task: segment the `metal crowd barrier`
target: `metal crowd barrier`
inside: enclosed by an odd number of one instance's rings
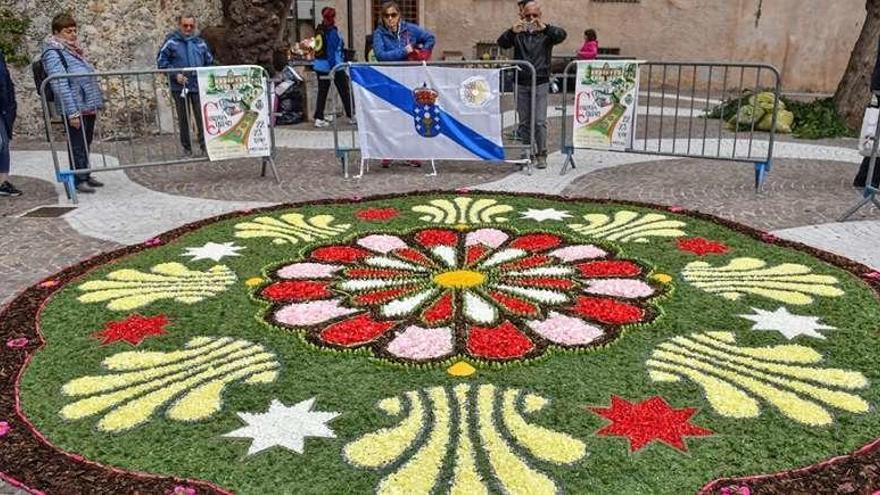
[[[461,61],[395,62],[349,62],[335,66],[326,77],[332,82],[338,71],[344,71],[348,77],[351,107],[356,115],[357,109],[354,103],[354,94],[350,71],[351,66],[434,66],[476,68],[500,68],[500,88],[503,96],[506,83],[512,82],[511,90],[513,107],[512,112],[505,110],[507,101],[502,97],[501,125],[503,140],[502,144],[507,156],[505,162],[519,163],[531,176],[532,162],[535,155],[535,129],[536,73],[534,66],[527,61],[499,60],[465,60]],[[505,128],[512,125],[516,129],[519,124],[518,111],[514,88],[518,85],[523,70],[527,70],[525,76],[530,83],[531,122],[529,124],[529,144],[524,144],[516,132],[512,133],[504,132]],[[332,122],[335,154],[341,165],[344,178],[350,178],[349,167],[352,155],[360,152],[357,137],[357,129],[353,127],[346,132],[345,139],[338,126],[338,119],[334,118]],[[361,179],[370,164],[361,158],[359,172],[354,178]],[[334,97],[331,111],[335,116],[339,110],[339,94]],[[431,160],[432,172],[427,175],[437,175],[436,164]]]
[[[780,74],[774,66],[762,64],[703,62],[640,62],[639,94],[632,146],[623,152],[665,156],[753,163],[755,172],[755,190],[760,191],[772,164],[781,88]],[[714,108],[731,98],[737,98],[749,93],[757,95],[760,91],[770,91],[775,95],[770,131],[758,131],[754,120],[745,130],[737,126],[728,130],[723,119],[714,120],[707,118]],[[575,167],[572,123],[569,117],[570,108],[574,108],[575,89],[569,87],[568,81],[578,62],[573,61],[566,66],[563,76],[562,119],[562,151],[566,158],[560,173],[564,174]],[[736,107],[737,113],[744,107],[740,98]]]
[[[201,118],[201,109],[194,109],[191,104],[186,104],[187,111],[184,119],[188,130],[190,154],[185,153],[180,137],[176,99],[182,97],[179,92],[172,92],[169,85],[169,74],[193,71],[197,68],[99,72],[84,74],[63,74],[50,76],[41,84],[40,91],[47,137],[51,149],[57,182],[64,184],[68,196],[72,202],[77,203],[74,176],[104,172],[156,166],[188,164],[209,161],[206,153],[198,154],[197,150],[204,149],[204,143],[199,143],[194,114]],[[88,168],[74,169],[71,142],[65,115],[59,116],[64,138],[57,136],[52,127],[55,102],[46,101],[46,87],[54,81],[88,78],[97,79],[104,98],[104,108],[97,113],[91,146],[86,146]],[[267,167],[271,168],[275,181],[280,181],[274,158],[276,154],[274,120],[270,118],[269,130],[271,155],[262,159],[260,176],[265,176]],[[258,66],[236,66],[261,70],[266,82],[264,93],[271,117],[273,83],[265,69]],[[69,168],[63,169],[59,154],[67,152]],[[86,141],[86,127],[81,120],[78,137]],[[203,122],[206,133],[211,123]]]

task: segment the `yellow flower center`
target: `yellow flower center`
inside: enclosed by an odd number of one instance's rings
[[[438,274],[433,279],[436,284],[442,287],[450,289],[457,289],[474,287],[482,284],[485,280],[486,276],[479,272],[468,270],[456,270]]]
[[[453,226],[454,229],[461,231],[466,231],[470,229],[470,225],[463,223],[458,223]]]

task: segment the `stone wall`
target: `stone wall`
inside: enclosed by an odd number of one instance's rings
[[[39,44],[51,31],[51,19],[57,12],[70,11],[77,21],[80,39],[91,62],[101,71],[144,68],[154,68],[156,53],[165,37],[175,26],[177,15],[185,12],[197,15],[201,26],[219,24],[221,17],[220,0],[11,0],[12,8],[32,19],[31,29],[27,37],[27,53],[34,58],[39,55]],[[16,84],[19,107],[19,120],[16,126],[16,134],[38,136],[43,134],[43,118],[30,67],[11,68],[12,76]]]

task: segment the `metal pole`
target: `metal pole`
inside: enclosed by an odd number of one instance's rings
[[[352,0],[347,0],[347,29],[348,43],[352,50],[354,49],[355,43],[353,35],[354,32],[353,27],[353,4]],[[365,55],[365,61],[366,59],[366,53]]]

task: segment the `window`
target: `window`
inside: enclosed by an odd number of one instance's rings
[[[397,0],[400,7],[403,20],[414,23],[418,23],[418,0]],[[380,9],[385,0],[372,0],[373,26],[377,26],[380,21]]]

